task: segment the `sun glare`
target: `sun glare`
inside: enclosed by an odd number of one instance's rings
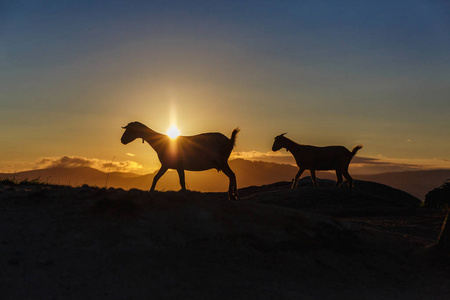
[[[180,132],[178,128],[174,125],[173,125],[168,129],[167,134],[171,139],[173,139],[177,138],[180,134]]]

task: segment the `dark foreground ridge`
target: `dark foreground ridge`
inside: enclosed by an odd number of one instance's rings
[[[0,184],[0,225],[2,229],[0,240],[0,289],[3,299],[76,299],[84,297],[99,299],[181,298],[188,299],[338,299],[342,298],[383,299],[447,299],[450,285],[449,264],[445,258],[436,259],[425,254],[424,247],[436,241],[445,215],[441,210],[420,207],[417,199],[401,191],[370,182],[355,181],[356,190],[332,188],[326,180],[319,181],[319,188],[312,188],[308,179],[303,179],[296,190],[286,188],[291,183],[285,182],[259,187],[251,187],[240,190],[241,200],[236,202],[228,201],[225,193],[171,192],[148,192],[137,190],[106,189],[84,186],[76,188],[63,186]]]

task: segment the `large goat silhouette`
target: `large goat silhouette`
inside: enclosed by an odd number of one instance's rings
[[[177,170],[179,176],[181,188],[185,191],[185,170],[192,171],[201,171],[215,168],[216,169],[223,172],[230,180],[228,192],[229,199],[236,200],[238,195],[237,190],[236,177],[234,173],[230,168],[228,164],[228,159],[235,144],[236,136],[239,131],[238,127],[233,130],[230,139],[220,133],[205,133],[193,136],[179,136],[175,139],[172,139],[166,135],[156,132],[139,122],[132,122],[121,128],[126,129],[120,140],[123,144],[127,144],[138,138],[142,138],[143,142],[145,141],[156,151],[161,164],[161,168],[155,176],[150,191],[154,190],[157,182],[169,168]]]
[[[277,151],[283,148],[292,153],[299,168],[299,170],[295,177],[291,188],[295,188],[299,178],[305,170],[310,170],[311,176],[314,186],[318,186],[316,179],[315,172],[317,170],[335,170],[337,178],[336,186],[340,186],[343,181],[342,177],[343,175],[346,179],[350,188],[353,188],[353,180],[348,171],[349,163],[360,148],[364,147],[361,145],[354,146],[351,152],[346,148],[342,146],[335,146],[319,147],[299,144],[283,136],[287,133],[285,133],[275,137],[272,149],[273,151]]]

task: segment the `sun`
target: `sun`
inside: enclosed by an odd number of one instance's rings
[[[177,138],[180,134],[180,132],[178,128],[174,125],[172,125],[167,131],[167,135],[172,139],[173,139]]]

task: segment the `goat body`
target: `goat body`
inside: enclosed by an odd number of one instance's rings
[[[231,152],[233,145],[227,137],[220,133],[205,133],[193,136],[180,136],[173,140],[169,139],[166,145],[166,151],[161,151],[162,155],[158,154],[160,161],[171,169],[182,169],[190,171],[200,171],[214,168],[221,171]]]
[[[127,144],[133,141],[137,138],[142,138],[143,142],[146,141],[156,152],[161,163],[161,168],[155,176],[150,190],[154,190],[157,182],[162,175],[169,169],[176,169],[180,178],[180,184],[183,190],[185,189],[185,181],[184,170],[193,171],[201,171],[211,169],[217,169],[229,177],[230,181],[228,194],[230,199],[237,199],[237,193],[236,178],[234,173],[230,168],[228,164],[228,159],[235,144],[236,136],[240,129],[234,129],[230,139],[220,133],[206,133],[193,136],[180,136],[175,139],[171,139],[166,135],[158,133],[139,122],[133,122],[122,128],[126,129],[121,139],[122,144]]]
[[[335,146],[319,147],[299,144],[287,138],[283,134],[276,137],[272,149],[273,151],[277,151],[282,148],[286,148],[287,151],[291,152],[294,157],[299,168],[299,170],[294,179],[292,186],[292,189],[296,187],[299,178],[305,170],[310,170],[314,186],[318,186],[315,174],[315,170],[335,170],[337,178],[336,186],[340,186],[343,180],[342,177],[343,175],[346,179],[350,188],[353,188],[353,180],[348,171],[348,167],[352,159],[358,150],[362,148],[362,145],[355,146],[351,151],[342,146]]]

